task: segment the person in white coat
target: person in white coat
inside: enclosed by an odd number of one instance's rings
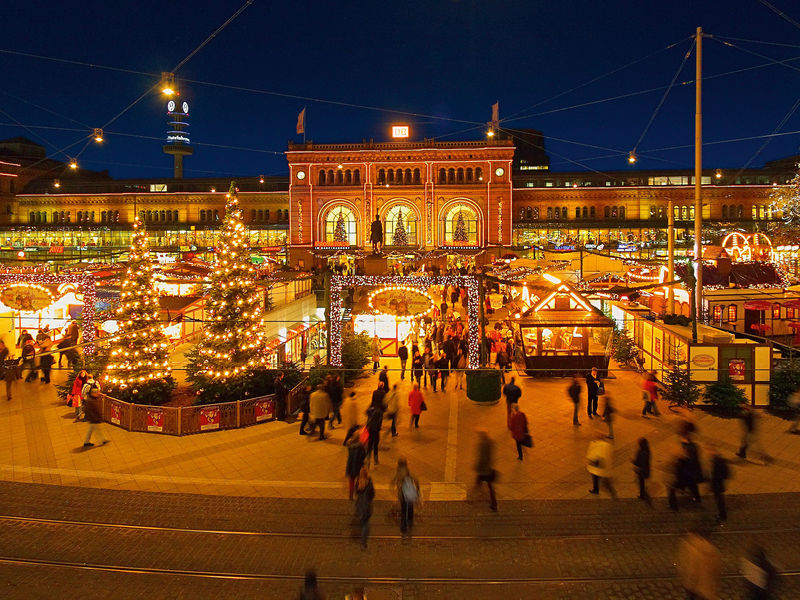
[[[601,432],[597,432],[594,440],[590,442],[586,455],[587,469],[592,477],[593,488],[588,492],[595,495],[599,494],[599,487],[601,483],[607,488],[612,498],[616,499],[617,495],[612,483],[613,447],[609,440]]]

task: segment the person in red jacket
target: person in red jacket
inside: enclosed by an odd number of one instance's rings
[[[528,425],[526,415],[520,410],[517,403],[511,404],[511,410],[508,421],[508,427],[511,431],[511,435],[515,442],[518,454],[518,460],[523,461],[523,441],[528,434]]]
[[[418,428],[420,415],[423,409],[424,403],[424,398],[419,388],[418,383],[414,383],[413,388],[409,394],[408,403],[410,408],[411,418],[409,429]]]

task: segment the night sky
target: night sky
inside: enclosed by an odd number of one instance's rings
[[[307,106],[307,138],[319,142],[358,142],[364,139],[386,140],[390,123],[411,123],[413,138],[483,139],[492,103],[500,101],[501,127],[525,127],[543,130],[554,170],[615,170],[629,168],[626,160],[683,60],[696,26],[735,45],[731,48],[714,39],[704,39],[704,138],[707,142],[770,134],[783,122],[779,132],[800,131],[800,79],[800,27],[777,14],[768,4],[800,23],[800,5],[789,0],[664,1],[574,0],[561,2],[453,0],[338,2],[256,0],[177,72],[182,98],[190,102],[191,132],[196,154],[185,161],[185,177],[285,174],[286,141],[303,139],[294,133],[298,111]],[[170,71],[244,4],[244,0],[137,1],[78,0],[2,2],[0,18],[4,25],[0,49],[126,69],[151,75],[120,72],[0,52],[0,138],[23,135],[45,145],[53,158],[66,159],[55,151],[80,140],[145,93],[140,102],[107,127],[103,147],[82,142],[65,151],[87,169],[108,169],[114,177],[170,177],[172,159],[160,151],[166,131],[165,99],[154,89],[161,71]],[[639,168],[679,168],[693,165],[694,86],[679,83],[694,79],[694,54],[686,62],[655,120],[638,146]],[[765,139],[706,146],[703,160],[708,168],[735,168],[799,153],[800,133],[775,138],[756,156]],[[581,104],[648,90],[630,97],[573,108]],[[382,111],[319,102],[311,98],[390,110]],[[258,93],[255,89],[310,98],[305,99]],[[212,86],[207,83],[253,89],[249,91]],[[789,59],[788,66],[762,64]],[[759,67],[719,77],[713,76],[751,67]],[[654,151],[686,144],[684,149]]]

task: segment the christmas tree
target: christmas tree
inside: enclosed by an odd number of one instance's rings
[[[463,212],[459,211],[455,227],[452,238],[454,242],[467,242],[468,238],[465,221],[463,216]]]
[[[772,223],[770,229],[780,241],[796,243],[800,238],[798,230],[800,226],[800,172],[799,171],[788,184],[775,187],[771,195],[771,207],[774,215],[781,220]]]
[[[340,211],[336,224],[333,236],[333,240],[337,242],[347,242],[347,234],[345,224],[345,220],[342,211]]]
[[[408,246],[408,240],[403,218],[402,210],[399,210],[393,236],[393,242],[395,246]]]
[[[235,397],[247,388],[247,381],[256,369],[263,366],[267,357],[263,350],[265,342],[263,299],[256,286],[255,279],[256,273],[251,263],[246,229],[242,221],[242,212],[234,182],[232,182],[226,205],[226,211],[216,246],[214,267],[210,277],[209,291],[205,305],[206,322],[201,341],[189,358],[188,378],[204,401],[212,401],[224,396]]]
[[[116,309],[117,333],[118,337],[110,344],[107,365],[105,369],[104,387],[114,397],[139,403],[162,403],[175,384],[169,364],[169,347],[159,319],[159,302],[155,286],[154,269],[150,258],[148,237],[138,217],[134,222],[126,273],[120,290],[120,306]]]

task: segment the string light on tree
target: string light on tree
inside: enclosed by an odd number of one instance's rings
[[[126,273],[121,285],[120,304],[116,311],[117,324],[119,336],[109,347],[109,360],[105,373],[105,386],[121,399],[150,403],[161,400],[175,385],[169,364],[169,344],[159,321],[159,305],[155,282],[154,266],[150,256],[148,236],[138,217],[134,222]]]
[[[347,235],[344,216],[342,211],[340,209],[333,236],[333,240],[337,242],[347,242]]]
[[[219,235],[206,305],[207,322],[195,354],[190,359],[188,378],[197,389],[203,391],[208,384],[237,384],[248,378],[254,370],[266,364],[263,300],[256,286],[256,271],[251,262],[247,230],[242,221],[242,212],[235,183],[232,182],[227,198],[225,217]]]
[[[462,211],[459,211],[457,218],[455,227],[452,238],[454,242],[460,242],[464,243],[468,241],[468,236],[467,232],[466,225]]]
[[[407,246],[408,244],[407,232],[405,227],[402,209],[399,209],[397,218],[394,230],[393,243],[396,246]]]

